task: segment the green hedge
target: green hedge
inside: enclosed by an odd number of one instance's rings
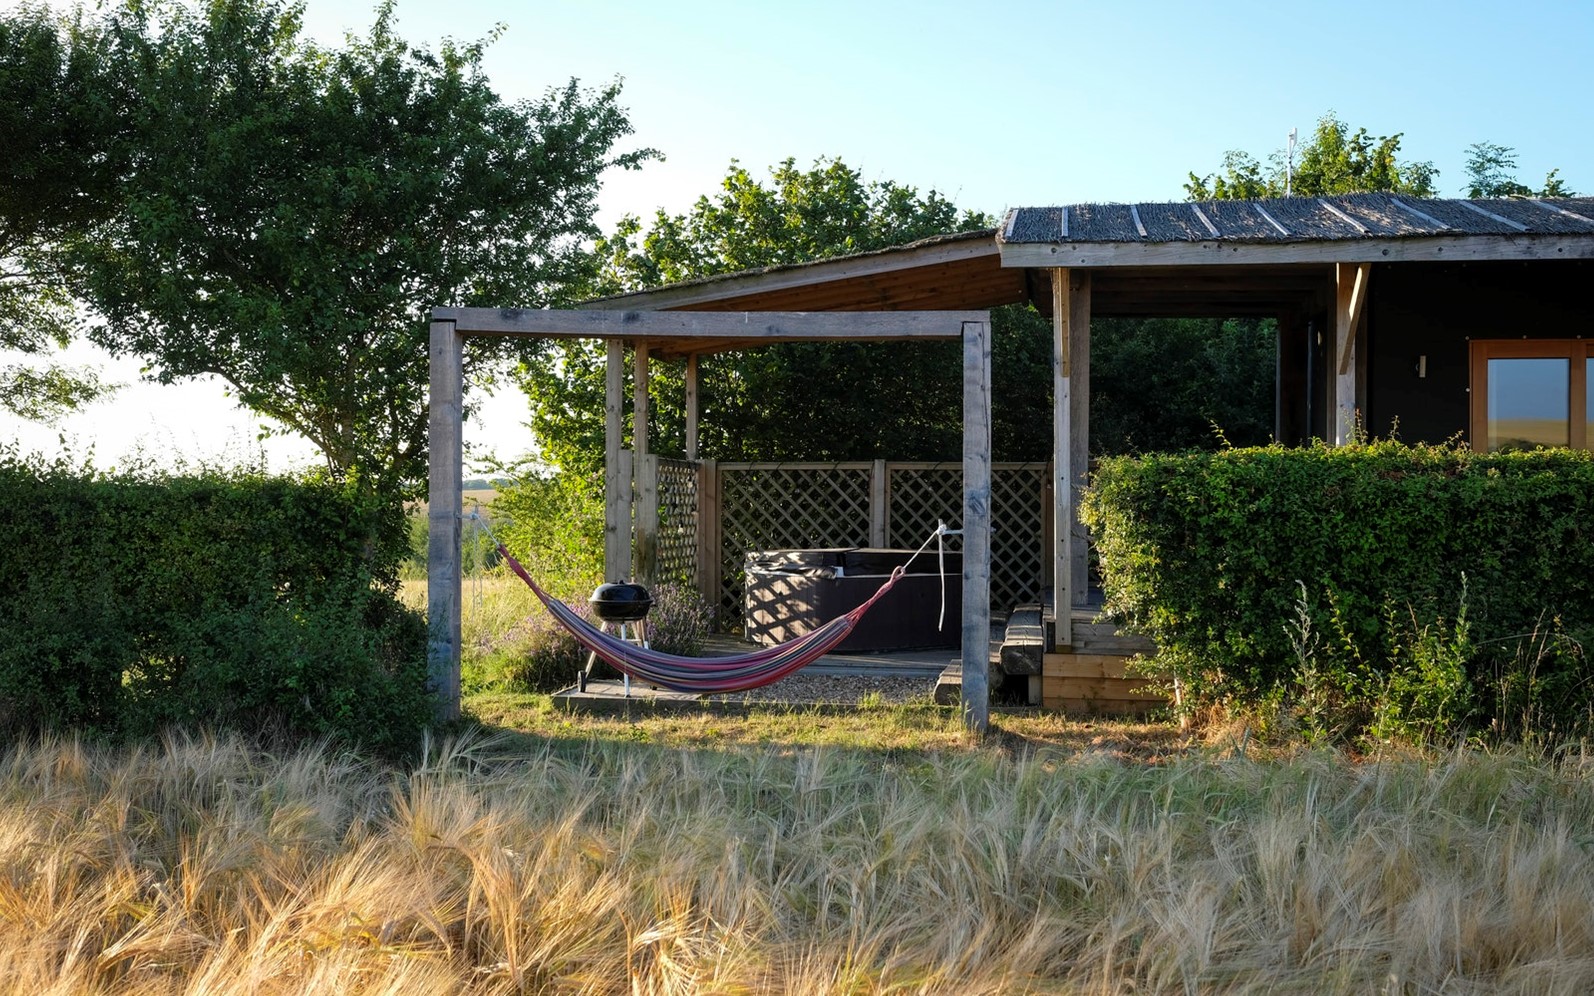
[[[1581,639],[1594,631],[1594,454],[1568,451],[1480,455],[1461,449],[1374,442],[1343,447],[1263,448],[1102,460],[1081,511],[1097,542],[1109,610],[1158,642],[1160,664],[1177,676],[1194,703],[1243,702],[1314,694],[1313,681],[1329,675],[1339,698],[1362,699],[1364,727],[1373,725],[1378,711],[1437,707],[1413,701],[1444,681],[1438,658],[1458,658],[1470,684],[1438,720],[1487,719],[1494,722],[1569,725],[1586,721],[1592,696]]]
[[[61,464],[49,466],[0,454],[0,723],[14,732],[65,727],[136,736],[172,725],[211,725],[344,738],[386,755],[405,751],[429,717],[423,620],[396,601],[396,566],[405,551],[401,510],[358,500],[351,489],[321,480],[272,478],[242,472],[163,478],[143,473],[102,474]]]

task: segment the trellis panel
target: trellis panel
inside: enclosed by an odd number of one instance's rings
[[[698,500],[696,464],[689,461],[659,458],[657,489],[659,503],[656,576],[660,579],[686,584],[693,583],[696,575],[699,504]]]

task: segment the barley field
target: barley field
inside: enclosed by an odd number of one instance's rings
[[[234,737],[173,737],[160,744],[116,749],[65,738],[7,748],[0,757],[0,990],[9,993],[436,993],[1585,992],[1594,987],[1594,788],[1582,762],[1474,753],[1355,762],[1329,754],[1258,760],[1201,749],[1138,761],[1110,751],[1026,748],[1011,739],[933,748],[816,745],[800,734],[764,743],[636,740],[626,722],[583,720],[533,735],[469,736],[435,744],[407,771],[368,765],[327,747],[266,750]]]

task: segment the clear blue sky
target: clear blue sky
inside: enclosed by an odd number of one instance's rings
[[[940,191],[961,206],[998,213],[1009,207],[1076,202],[1181,199],[1187,171],[1215,171],[1227,149],[1246,149],[1261,158],[1282,147],[1292,126],[1306,135],[1325,111],[1379,136],[1401,131],[1403,160],[1432,160],[1444,195],[1461,193],[1466,146],[1484,139],[1519,150],[1519,180],[1536,185],[1553,166],[1574,191],[1594,192],[1594,0],[1518,0],[1512,3],[1344,0],[1334,3],[1035,2],[665,3],[399,0],[398,32],[413,42],[482,38],[501,22],[508,29],[488,50],[486,69],[501,95],[530,98],[573,77],[595,86],[623,76],[623,101],[636,128],[632,145],[657,147],[667,159],[607,182],[599,219],[607,228],[624,213],[679,212],[716,187],[733,157],[758,175],[789,155],[805,166],[819,156],[839,156],[866,176]],[[248,444],[252,419],[234,414],[217,386],[200,391],[141,387],[67,425],[81,440],[96,439],[101,462],[125,452],[133,434],[155,447],[217,453],[216,434],[230,425],[232,451]],[[307,0],[306,31],[327,42],[370,26],[375,4],[364,0]],[[508,453],[523,441],[513,428],[522,406],[512,399],[492,407],[495,429],[475,437]],[[33,445],[53,446],[54,431],[24,434]]]

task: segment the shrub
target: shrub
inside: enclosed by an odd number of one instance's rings
[[[1453,447],[1412,446],[1383,441],[1341,447],[1265,448],[1103,459],[1081,510],[1097,541],[1109,611],[1158,642],[1158,663],[1179,679],[1188,705],[1275,702],[1300,695],[1324,700],[1330,686],[1375,730],[1454,727],[1468,717],[1522,715],[1520,696],[1535,688],[1534,715],[1565,730],[1589,711],[1585,657],[1560,653],[1550,669],[1557,677],[1534,686],[1513,662],[1544,618],[1556,618],[1567,632],[1582,632],[1594,622],[1594,454],[1562,451],[1481,455]],[[1466,694],[1452,687],[1458,667],[1467,672]]]
[[[14,730],[69,727],[115,734],[144,734],[172,724],[270,728],[311,736],[337,736],[389,755],[407,749],[431,714],[426,681],[424,621],[395,601],[396,566],[403,553],[398,509],[360,497],[354,488],[317,477],[275,478],[242,471],[166,478],[139,468],[112,474],[0,455],[0,677],[0,696]]]

